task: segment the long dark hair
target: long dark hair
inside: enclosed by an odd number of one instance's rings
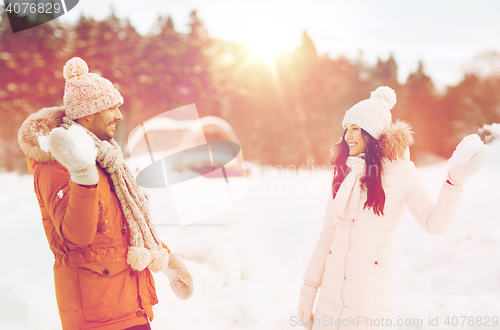
[[[385,203],[385,193],[383,189],[381,180],[382,162],[382,155],[380,146],[378,141],[365,131],[361,129],[363,139],[365,143],[365,157],[366,167],[364,177],[360,179],[363,189],[367,190],[367,200],[364,204],[363,210],[370,207],[377,216],[384,215],[383,211]],[[345,162],[349,156],[349,148],[345,138],[346,131],[344,131],[344,135],[338,143],[333,147],[332,164],[334,167],[334,176],[332,184],[333,198],[335,198],[338,191],[349,170]]]

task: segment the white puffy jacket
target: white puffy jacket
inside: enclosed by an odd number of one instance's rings
[[[303,278],[306,283],[320,288],[319,298],[314,315],[314,329],[396,329],[395,324],[397,317],[397,291],[394,260],[391,244],[392,237],[407,206],[421,228],[432,234],[443,234],[451,226],[462,190],[462,186],[453,186],[444,182],[437,203],[433,203],[413,162],[404,157],[404,153],[412,139],[408,126],[401,123],[391,125],[391,131],[384,140],[386,144],[385,148],[393,153],[390,158],[383,161],[382,182],[386,197],[384,216],[376,216],[372,210],[362,209],[366,198],[366,191],[362,193],[356,219],[344,219],[331,215],[332,197],[330,193],[322,230],[309,265]],[[388,325],[387,319],[391,319],[392,327]]]

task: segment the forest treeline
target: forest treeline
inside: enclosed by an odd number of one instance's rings
[[[200,116],[217,115],[230,123],[239,138],[245,160],[275,165],[329,164],[329,151],[342,134],[341,121],[346,110],[359,101],[368,97],[371,91],[383,84],[396,90],[398,101],[392,112],[393,118],[408,121],[413,127],[416,142],[411,149],[412,159],[418,164],[427,162],[435,155],[448,158],[462,137],[475,132],[485,124],[500,122],[500,80],[499,76],[481,77],[468,73],[458,85],[448,87],[444,93],[437,92],[422,63],[415,72],[411,73],[404,84],[397,80],[398,65],[392,56],[373,65],[342,57],[319,56],[312,40],[304,30],[300,46],[293,51],[276,56],[273,69],[264,59],[251,59],[251,51],[246,44],[217,40],[211,37],[195,11],[190,14],[190,33],[179,33],[170,17],[160,17],[150,35],[140,35],[128,21],[119,19],[113,14],[102,22],[83,17],[74,25],[63,24],[56,20],[13,35],[5,12],[0,23],[0,167],[4,170],[26,172],[26,164],[17,144],[17,130],[27,116],[41,108],[62,104],[64,85],[62,69],[68,59],[77,56],[86,60],[91,70],[114,82],[126,101],[121,108],[125,120],[117,128],[117,140],[123,146],[130,131],[146,119],[186,104],[195,103]]]

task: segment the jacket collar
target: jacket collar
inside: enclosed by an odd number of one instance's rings
[[[409,146],[414,144],[413,133],[409,124],[403,121],[398,120],[382,133],[379,139],[379,146],[381,154],[386,161],[393,162],[401,159],[410,160]]]

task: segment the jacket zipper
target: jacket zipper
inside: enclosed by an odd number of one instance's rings
[[[345,284],[346,278],[346,261],[347,255],[350,249],[350,237],[352,226],[350,226],[348,230],[348,236],[347,234],[348,243],[348,247],[344,257],[344,265],[343,269],[344,277],[341,289],[340,295],[342,304],[342,308],[339,314],[339,318],[338,316],[339,321],[342,314],[343,310],[345,307],[345,305],[343,299],[343,288]],[[351,218],[350,222],[353,221]],[[340,326],[337,326],[337,330],[339,327]]]

